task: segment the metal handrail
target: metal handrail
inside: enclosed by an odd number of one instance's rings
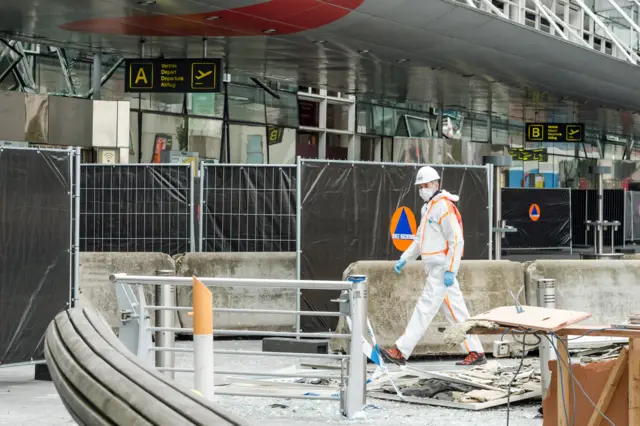
[[[205,286],[234,287],[274,288],[297,289],[322,290],[351,290],[351,283],[344,281],[333,281],[323,280],[315,281],[311,280],[269,279],[250,279],[228,278],[205,278],[197,277]],[[120,273],[110,275],[109,280],[115,283],[135,285],[139,284],[146,285],[169,285],[192,286],[192,277],[154,276],[139,276]]]
[[[136,333],[132,333],[130,328],[121,331],[121,336],[137,336],[136,353],[144,358],[151,353],[156,353],[156,369],[172,377],[175,373],[194,372],[194,388],[208,398],[213,396],[213,375],[226,375],[291,378],[296,377],[334,379],[340,379],[340,397],[309,396],[302,399],[324,399],[340,401],[343,414],[350,418],[358,415],[365,403],[366,360],[363,350],[363,338],[351,338],[364,335],[367,313],[368,294],[366,276],[350,276],[348,281],[321,281],[299,280],[216,278],[177,277],[171,276],[142,276],[122,274],[114,274],[109,277],[110,281],[118,285],[117,290],[123,295],[118,300],[128,304],[128,309],[120,309],[123,327],[128,327],[131,320],[136,320],[139,325]],[[341,290],[342,294],[336,301],[340,304],[339,312],[327,312],[292,310],[225,308],[213,308],[212,295],[207,287],[285,288],[294,289]],[[346,316],[351,326],[351,333],[330,333],[278,332],[262,330],[244,330],[212,329],[213,320],[211,312],[222,312],[282,315],[287,314],[317,316]],[[308,373],[242,372],[213,369],[213,357],[215,353],[222,354],[336,359],[349,362],[348,377],[345,384],[344,365],[340,370],[340,376]],[[292,353],[222,350],[214,350],[212,344],[214,335],[223,336],[257,336],[327,338],[349,339],[349,355]],[[194,306],[170,306],[174,298],[169,296],[177,285],[184,286],[194,286]],[[194,349],[175,348],[173,338],[168,341],[164,339],[158,340],[158,336],[174,335],[174,333],[194,333]],[[172,312],[193,311],[195,321],[198,313],[200,320],[194,322],[194,328],[173,326],[175,316]],[[173,356],[162,357],[174,353],[194,353],[194,368],[176,368]],[[142,285],[156,285],[159,305],[147,306]],[[145,342],[145,335],[151,341],[150,332],[155,332],[158,346],[154,348]],[[160,312],[164,315],[156,315],[156,326],[152,327],[149,322],[149,311]],[[264,396],[252,393],[222,391],[218,394],[234,394],[248,396]],[[275,395],[265,396],[299,398],[299,394]],[[133,292],[131,285],[137,286],[137,292]],[[203,332],[203,326],[208,330]]]

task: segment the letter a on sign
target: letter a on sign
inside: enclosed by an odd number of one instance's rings
[[[131,62],[128,67],[127,86],[125,87],[125,91],[134,91],[142,89],[147,89],[145,90],[153,89],[154,81],[154,66],[152,62]]]
[[[136,78],[134,84],[138,85],[140,83],[139,82],[143,81],[145,85],[148,85],[148,81],[144,70],[142,67],[140,67],[136,76]]]

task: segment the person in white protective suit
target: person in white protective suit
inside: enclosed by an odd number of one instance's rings
[[[423,336],[440,307],[451,324],[467,320],[469,316],[456,276],[462,256],[464,243],[461,217],[454,203],[458,201],[459,197],[439,188],[439,175],[433,167],[426,166],[419,169],[415,183],[419,190],[420,197],[426,202],[422,208],[420,225],[411,245],[402,255],[393,268],[399,274],[408,260],[415,260],[420,254],[424,264],[426,276],[425,286],[403,335],[396,342],[395,348],[389,349],[381,348],[381,353],[388,362],[404,365]],[[467,335],[461,346],[468,356],[456,365],[479,365],[487,363],[483,348],[477,336]]]

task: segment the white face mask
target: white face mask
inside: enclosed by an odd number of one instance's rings
[[[420,188],[419,190],[419,194],[422,199],[426,202],[427,202],[430,200],[434,193],[433,189],[429,188]]]

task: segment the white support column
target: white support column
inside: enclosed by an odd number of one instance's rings
[[[326,129],[327,127],[327,109],[328,103],[326,99],[327,94],[326,90],[320,90],[320,95],[326,97],[319,102],[319,126],[320,130],[318,140],[318,159],[326,159],[327,137]]]
[[[637,25],[624,11],[616,2],[615,0],[608,0],[608,1],[622,16],[633,28],[636,32],[640,34],[640,26]]]
[[[509,19],[503,12],[494,5],[493,4],[490,0],[482,0],[483,3],[494,13],[505,19]]]
[[[594,47],[585,41],[584,41],[583,37],[578,34],[574,29],[569,26],[569,23],[565,22],[562,21],[557,15],[553,14],[549,15],[557,22],[558,22],[576,38],[582,45],[591,49]],[[543,4],[540,4],[541,8],[548,12],[552,12]]]
[[[361,154],[361,142],[360,137],[356,135],[356,106],[355,102],[351,102],[353,103],[348,104],[348,117],[347,130],[351,133],[348,137],[348,159],[354,161],[360,160]]]
[[[558,25],[552,16],[557,17],[553,11],[548,12],[542,6],[538,0],[532,0],[538,10],[550,23],[550,24],[554,29],[564,40],[569,40],[565,33]]]

